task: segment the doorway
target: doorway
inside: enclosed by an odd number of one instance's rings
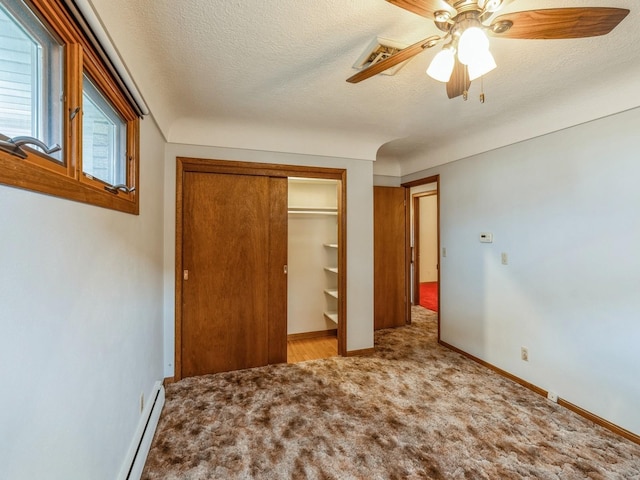
[[[338,310],[338,257],[339,253],[337,213],[338,199],[338,181],[333,179],[288,177],[288,270],[287,281],[288,285],[287,336],[287,363],[293,363],[338,355],[337,333],[341,319]]]
[[[410,296],[413,305],[419,305],[423,299],[420,291],[421,283],[430,283],[431,292],[425,291],[425,296],[428,294],[432,295],[431,309],[436,308],[438,313],[438,341],[440,341],[440,323],[442,316],[441,294],[440,243],[440,175],[435,175],[402,184],[410,198],[411,211],[407,218],[407,229],[411,231],[406,241],[407,249],[412,254],[408,256],[408,267],[411,277]],[[428,210],[426,219],[421,215],[420,210]],[[424,227],[430,230],[429,234],[424,233]],[[426,240],[420,237],[431,237],[430,241]],[[427,260],[426,264],[421,264],[420,260]],[[435,249],[433,238],[434,229],[435,231]],[[433,272],[434,267],[436,271],[435,282]],[[433,210],[435,203],[435,213]]]
[[[287,217],[288,213],[287,182],[289,177],[328,179],[335,182],[337,199],[334,215],[337,223],[336,237],[330,244],[335,245],[336,295],[335,313],[340,320],[336,327],[338,355],[346,355],[346,206],[346,170],[339,169],[186,158],[177,158],[176,243],[175,380],[192,376],[283,362],[287,362]]]
[[[434,190],[413,192],[413,190],[421,190],[421,187],[416,187],[412,190],[413,222],[412,226],[414,259],[413,264],[413,304],[421,306],[432,311],[438,312],[438,242],[437,193],[435,184],[426,184],[424,188],[432,188]]]

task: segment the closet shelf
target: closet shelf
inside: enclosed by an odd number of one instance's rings
[[[338,296],[338,290],[336,289],[325,289],[324,292],[332,297],[336,298],[337,300]]]
[[[291,206],[287,209],[289,214],[301,214],[324,215],[337,215],[337,208],[328,208],[306,207],[299,207]]]
[[[324,314],[325,318],[337,324],[338,324],[338,313],[336,312],[324,312]]]
[[[324,267],[324,270],[337,274],[338,272],[338,268],[334,267]]]
[[[338,248],[338,244],[332,244],[326,243],[322,245],[326,246],[325,247],[337,249]]]

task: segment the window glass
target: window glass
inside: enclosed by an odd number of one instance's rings
[[[136,188],[139,177],[139,120],[137,108],[112,72],[109,61],[100,55],[101,46],[93,43],[90,32],[83,31],[83,21],[77,22],[66,0],[0,0],[0,184],[29,190],[133,214],[139,213],[139,195]],[[12,143],[6,140],[26,137]],[[51,149],[56,150],[52,155],[45,153]]]
[[[126,153],[126,124],[113,107],[104,97],[87,76],[83,77],[83,115],[82,156],[83,172],[88,175],[111,185],[127,184]]]
[[[4,0],[0,7],[0,134],[6,137],[27,136],[36,138],[50,146],[54,144],[62,145],[62,72],[63,48],[32,12],[20,0]],[[63,157],[61,152],[50,155],[60,162]]]

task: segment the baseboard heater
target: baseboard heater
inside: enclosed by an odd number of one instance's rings
[[[117,480],[139,480],[141,476],[151,444],[164,403],[165,399],[165,394],[162,382],[159,381],[155,383],[154,388],[150,396],[153,400],[148,402],[142,414],[132,442],[119,476]]]

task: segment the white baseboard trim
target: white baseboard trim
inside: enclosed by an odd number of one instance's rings
[[[148,402],[141,415],[140,420],[126,457],[117,480],[139,480],[141,476],[151,444],[165,400],[165,395],[164,388],[161,381],[155,383]]]

